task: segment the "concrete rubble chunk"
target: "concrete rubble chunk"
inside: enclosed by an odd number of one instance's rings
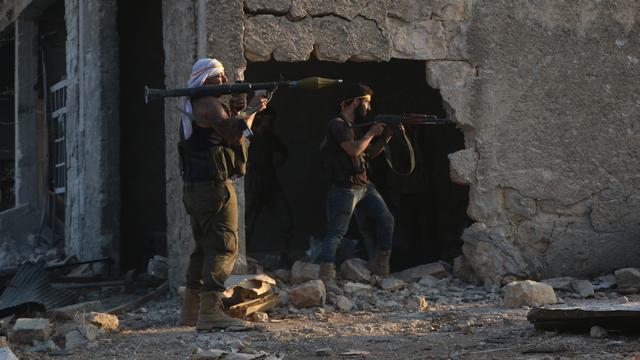
[[[395,301],[391,300],[383,301],[385,300],[379,300],[377,301],[376,302],[376,306],[379,310],[384,311],[389,311],[389,312],[393,311],[397,311],[401,309],[402,309],[402,305],[399,303]]]
[[[504,296],[504,305],[508,307],[538,306],[557,303],[557,299],[555,293],[550,285],[529,280],[525,280],[523,281],[518,281],[508,284],[503,288]]]
[[[590,336],[594,338],[603,338],[607,337],[608,333],[607,330],[599,326],[592,326],[590,330]]]
[[[51,327],[48,319],[40,318],[18,318],[12,330],[9,332],[9,338],[12,343],[27,345],[32,345],[34,340],[37,341],[47,341],[51,332]]]
[[[291,282],[294,284],[300,284],[312,280],[317,280],[319,277],[320,266],[316,264],[309,263],[301,261],[296,261],[293,266],[291,270]]]
[[[300,308],[315,306],[320,306],[324,305],[326,298],[326,291],[323,282],[320,280],[311,280],[296,287],[289,292],[289,300],[295,307]]]
[[[57,320],[72,320],[77,314],[82,313],[87,313],[92,311],[96,311],[102,307],[102,302],[98,300],[92,301],[78,303],[55,309],[53,309],[47,313],[47,314],[50,319],[53,318]]]
[[[432,288],[436,286],[439,280],[435,277],[431,275],[429,275],[422,277],[418,282],[419,284],[428,288]]]
[[[614,273],[618,287],[619,288],[640,288],[640,270],[636,268],[624,268],[615,271]]]
[[[406,282],[412,282],[417,281],[425,276],[430,275],[440,279],[448,276],[447,272],[443,265],[439,263],[429,263],[410,268],[394,274],[392,276],[396,278],[400,279]]]
[[[342,277],[348,280],[365,283],[371,283],[372,281],[371,271],[366,267],[366,261],[358,258],[355,258],[346,260],[342,263],[340,268]]]
[[[192,359],[195,360],[216,360],[225,358],[228,353],[228,352],[223,350],[217,349],[210,349],[206,351],[201,351],[193,355]]]
[[[147,268],[148,274],[156,278],[164,280],[168,279],[169,273],[169,267],[168,260],[166,257],[159,255],[155,255],[149,260]]]
[[[2,346],[1,348],[0,346],[0,360],[18,360],[18,357],[14,354],[10,348],[6,346]]]
[[[88,313],[90,314],[80,314],[74,318],[75,321],[81,324],[91,324],[103,330],[108,331],[116,330],[119,326],[119,321],[117,316],[105,313],[93,312]]]
[[[101,330],[97,328],[97,327],[93,325],[86,324],[84,325],[79,325],[77,329],[87,340],[92,341],[96,339],[100,334]]]
[[[594,289],[595,291],[611,289],[615,284],[616,286],[616,279],[615,275],[611,274],[601,276],[594,279],[592,283]]]
[[[421,296],[413,295],[408,297],[404,300],[406,307],[409,311],[417,312],[420,312],[427,311],[429,307],[428,301],[425,297]]]
[[[572,282],[576,280],[575,278],[569,277],[559,277],[555,278],[545,279],[541,281],[543,283],[551,286],[554,290],[570,291],[574,290],[572,288]]]
[[[73,330],[65,335],[65,349],[70,350],[74,349],[83,345],[89,342],[89,340],[82,335],[79,330]]]
[[[273,274],[275,276],[279,279],[285,282],[289,282],[291,278],[291,272],[290,270],[282,269],[278,269],[274,271]]]
[[[335,300],[335,305],[338,306],[336,307],[342,311],[347,312],[352,310],[354,306],[353,302],[348,298],[342,295],[338,295]]]
[[[344,285],[343,289],[345,293],[352,295],[371,296],[373,292],[373,288],[371,285],[359,283],[352,282],[348,282]]]
[[[582,297],[584,298],[593,297],[595,294],[593,287],[590,281],[586,280],[575,280],[571,282],[571,286],[572,290]]]
[[[395,291],[400,290],[406,287],[407,283],[402,280],[393,278],[386,278],[381,281],[380,286],[381,289],[387,291]]]

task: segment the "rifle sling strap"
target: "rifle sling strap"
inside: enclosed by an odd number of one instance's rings
[[[394,173],[401,176],[406,176],[410,175],[413,171],[415,167],[415,155],[413,147],[405,132],[399,132],[403,138],[407,148],[409,154],[410,166],[408,172],[400,172],[393,167],[391,154],[389,144],[385,142],[384,148],[384,152],[385,158],[389,166]]]

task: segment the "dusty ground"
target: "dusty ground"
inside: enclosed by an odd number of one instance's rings
[[[196,333],[193,328],[175,326],[178,319],[178,297],[169,297],[149,303],[143,309],[121,316],[121,331],[106,334],[82,347],[67,353],[63,351],[52,354],[15,351],[21,359],[189,359],[198,348],[230,350],[241,348],[241,343],[250,345],[244,352],[265,351],[275,358],[295,359],[346,358],[393,359],[640,359],[640,335],[609,334],[606,338],[593,338],[586,334],[564,334],[536,331],[526,319],[527,309],[508,309],[501,307],[499,294],[488,293],[474,301],[445,297],[441,297],[424,312],[411,312],[404,308],[393,311],[383,312],[373,308],[366,310],[354,310],[347,313],[336,311],[330,306],[300,310],[285,306],[272,312],[268,323],[260,323],[261,331]],[[608,301],[640,301],[640,296],[621,297],[611,293],[600,295]],[[367,351],[367,355],[339,355],[350,350]],[[316,349],[330,348],[329,356],[316,356]],[[571,299],[566,302],[580,304],[587,300]]]

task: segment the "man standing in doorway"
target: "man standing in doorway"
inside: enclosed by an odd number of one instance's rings
[[[385,276],[389,275],[389,269],[394,223],[393,217],[374,184],[369,181],[367,172],[369,161],[379,155],[384,149],[384,145],[390,140],[393,133],[391,128],[378,123],[367,128],[352,128],[355,124],[363,122],[370,110],[373,92],[368,86],[360,84],[345,84],[339,103],[340,115],[328,122],[328,131],[322,153],[324,168],[329,173],[331,183],[328,191],[327,204],[328,230],[323,240],[321,253],[317,261],[320,265],[320,276],[329,292],[338,294],[342,292],[335,282],[335,260],[337,247],[348,229],[351,218],[355,211],[361,234],[365,237],[365,243],[377,245],[375,255],[368,263],[368,267],[374,274]],[[375,229],[371,229],[369,223],[364,219],[372,219],[375,224]]]
[[[181,325],[196,326],[196,330],[224,329],[230,327],[241,327],[246,325],[242,320],[231,318],[222,311],[221,293],[225,290],[224,283],[234,267],[238,251],[238,217],[236,193],[232,183],[232,179],[245,175],[248,145],[247,139],[252,133],[250,129],[256,112],[262,111],[268,102],[264,96],[257,96],[251,99],[248,106],[244,109],[244,100],[232,99],[229,108],[216,96],[202,96],[185,99],[180,130],[181,141],[178,146],[184,183],[183,201],[190,219],[195,245],[195,251],[191,254],[186,276],[186,290],[180,318]],[[194,63],[188,87],[223,84],[228,81],[225,75],[223,65],[215,59],[203,58]]]

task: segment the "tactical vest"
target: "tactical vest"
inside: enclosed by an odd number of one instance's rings
[[[219,182],[223,182],[231,178],[240,177],[246,175],[246,165],[248,157],[248,143],[244,138],[240,145],[228,145],[221,139],[216,139],[215,143],[212,142],[214,130],[209,128],[203,128],[193,124],[193,132],[189,139],[184,140],[182,125],[180,129],[181,139],[178,144],[178,151],[180,159],[180,171],[185,182],[203,182],[208,181]]]
[[[335,140],[328,129],[324,141],[321,145],[321,154],[322,170],[331,182],[335,184],[347,187],[361,186],[357,178],[361,173],[366,175],[368,163],[366,152],[354,158],[348,155]],[[356,139],[355,129],[351,128],[353,138]]]

